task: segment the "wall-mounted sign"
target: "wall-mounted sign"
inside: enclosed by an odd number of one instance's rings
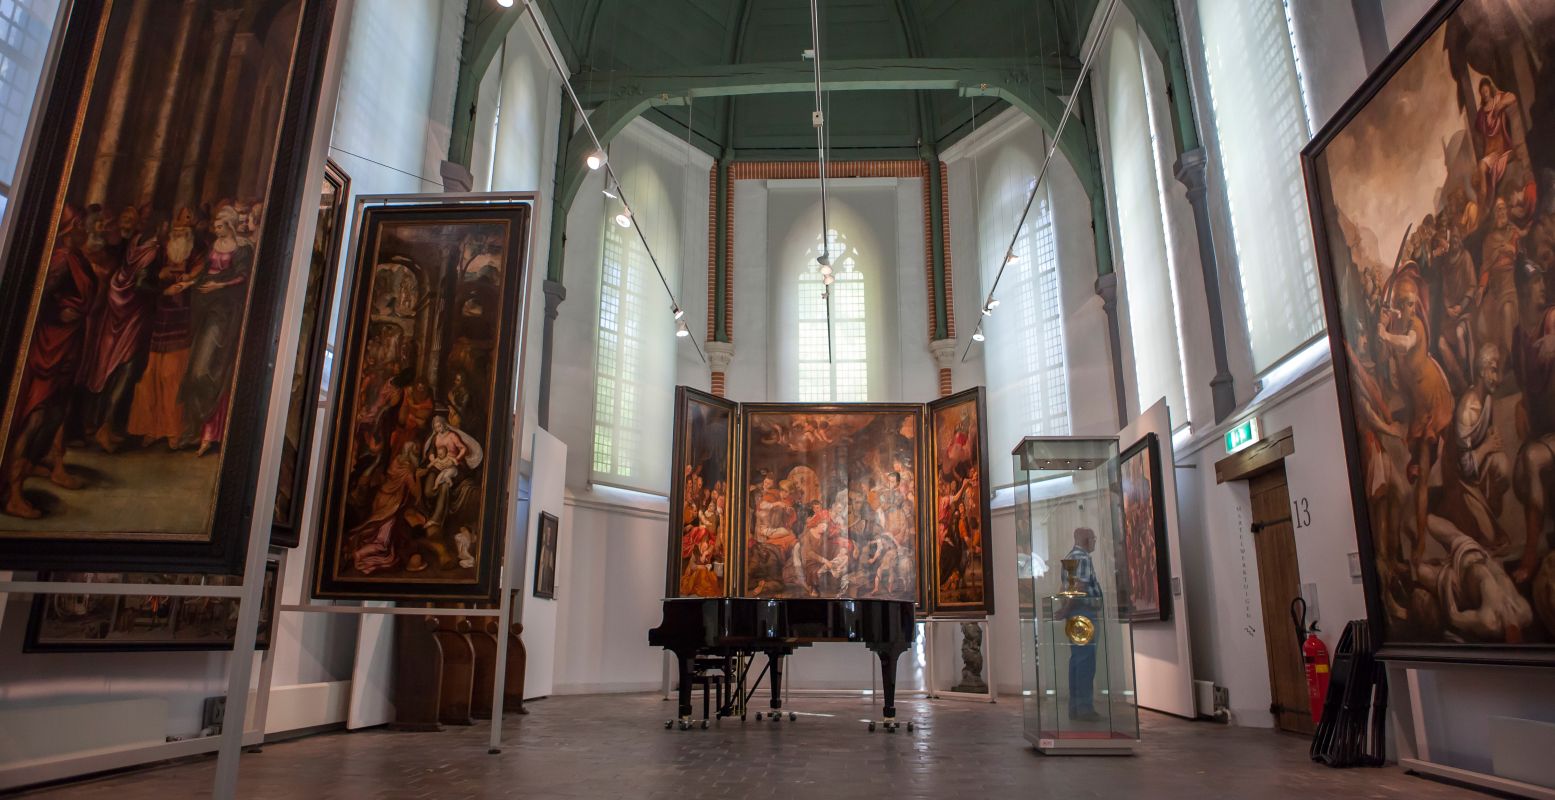
[[[1256,417],[1250,417],[1227,431],[1224,438],[1226,452],[1230,454],[1246,448],[1259,440],[1261,435],[1260,427]]]

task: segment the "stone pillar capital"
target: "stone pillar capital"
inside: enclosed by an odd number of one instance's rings
[[[545,298],[545,315],[547,319],[554,320],[558,315],[558,307],[566,298],[566,289],[562,283],[547,279],[543,281],[542,288]]]
[[[929,344],[929,350],[937,366],[942,369],[952,368],[955,362],[956,340],[951,339],[932,340]]]
[[[1102,298],[1105,309],[1109,315],[1113,314],[1116,308],[1117,298],[1117,272],[1113,272],[1099,276],[1094,283],[1094,288],[1097,294]]]
[[[707,353],[709,367],[712,372],[719,373],[726,372],[732,360],[735,351],[733,342],[706,341],[705,346]]]
[[[1197,147],[1183,152],[1178,158],[1174,166],[1174,176],[1187,187],[1190,193],[1205,191],[1207,184],[1207,154],[1205,148]]]

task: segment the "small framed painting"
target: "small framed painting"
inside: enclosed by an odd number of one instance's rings
[[[536,540],[536,560],[533,596],[545,599],[555,599],[557,554],[559,527],[558,518],[550,513],[541,511],[539,515]]]

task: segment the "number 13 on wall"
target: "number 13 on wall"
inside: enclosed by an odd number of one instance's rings
[[[1311,526],[1311,517],[1308,498],[1302,497],[1292,501],[1292,521],[1296,530]]]

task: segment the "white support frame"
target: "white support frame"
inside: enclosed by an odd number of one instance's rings
[[[929,698],[967,700],[992,704],[997,702],[997,685],[995,681],[991,619],[987,617],[962,619],[929,617],[924,620],[926,647],[929,654],[926,666],[926,681]],[[961,692],[937,689],[935,665],[936,641],[935,631],[938,625],[951,624],[976,624],[983,630],[983,648],[985,681],[988,687],[988,693]]]

